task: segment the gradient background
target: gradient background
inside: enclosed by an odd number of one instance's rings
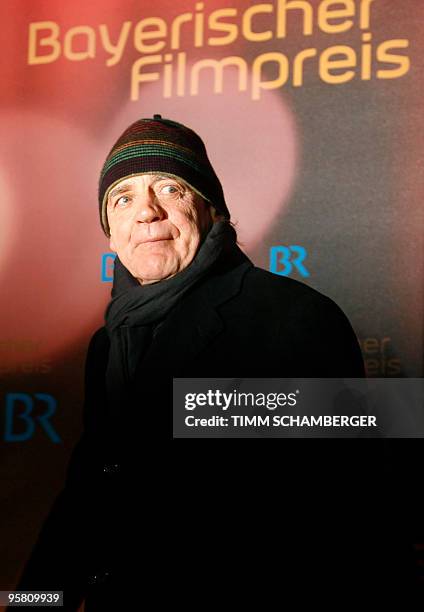
[[[112,40],[116,40],[123,22],[156,16],[168,21],[186,11],[194,12],[194,2],[112,0],[64,3],[53,0],[5,0],[0,7],[2,28],[0,177],[1,209],[0,240],[0,275],[2,290],[0,305],[1,498],[2,514],[0,567],[1,589],[12,588],[49,508],[62,483],[69,454],[81,430],[84,358],[89,338],[102,323],[112,284],[101,281],[101,258],[110,248],[98,222],[97,183],[101,166],[115,139],[131,121],[158,113],[191,126],[202,136],[221,182],[244,249],[256,264],[268,270],[270,246],[301,245],[307,250],[308,279],[300,277],[295,269],[291,275],[332,297],[347,313],[362,345],[369,376],[423,376],[423,149],[424,141],[423,96],[424,5],[418,1],[375,0],[370,12],[374,46],[388,39],[409,39],[409,48],[396,52],[410,57],[409,73],[397,79],[362,81],[358,75],[348,83],[333,86],[320,80],[316,61],[306,62],[303,87],[285,86],[264,91],[259,101],[252,101],[249,91],[239,93],[234,69],[225,70],[223,94],[214,93],[209,72],[202,73],[199,95],[163,98],[161,81],[141,85],[139,101],[130,101],[131,66],[139,56],[132,42],[132,29],[121,62],[109,67],[98,34],[98,24],[108,24]],[[324,34],[315,23],[312,36],[302,36],[300,12],[289,17],[287,38],[251,43],[240,36],[231,46],[194,48],[190,27],[184,33],[180,51],[186,51],[188,65],[204,58],[244,57],[249,67],[260,53],[279,51],[291,58],[307,46],[320,50],[342,43],[360,51],[362,34],[356,25],[345,34]],[[90,25],[97,32],[96,58],[72,62],[62,56],[53,63],[29,66],[27,62],[29,23],[54,20],[61,28],[60,41],[71,26]],[[4,442],[5,396],[10,393],[50,393],[58,407],[52,422],[62,441],[55,445],[40,427],[24,442]],[[251,2],[218,0],[204,3],[205,15],[218,8],[233,7],[243,14]],[[256,31],[275,28],[275,19],[265,14],[254,19]],[[74,39],[75,51],[85,49],[84,38]],[[34,416],[45,409],[34,403]],[[308,2],[315,10],[320,1]],[[269,66],[268,79],[276,77]]]

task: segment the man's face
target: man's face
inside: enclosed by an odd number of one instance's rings
[[[213,208],[181,181],[161,175],[145,174],[124,179],[113,188],[108,196],[107,211],[110,233],[110,248],[117,253],[121,262],[140,283],[144,285],[172,277],[190,264],[213,221]]]

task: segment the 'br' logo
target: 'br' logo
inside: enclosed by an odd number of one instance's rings
[[[309,277],[310,275],[303,263],[307,256],[307,252],[304,247],[297,245],[293,245],[289,246],[279,245],[270,248],[270,270],[271,272],[279,275],[288,276],[292,273],[294,266],[302,277]]]
[[[50,422],[50,418],[56,411],[57,403],[54,397],[49,394],[41,393],[36,393],[32,396],[26,393],[7,393],[5,397],[5,422],[4,441],[9,442],[20,442],[28,440],[34,435],[36,422],[42,427],[49,438],[55,443],[61,443],[60,438]],[[33,415],[35,401],[34,399],[45,404],[45,410],[43,414],[39,415]],[[16,426],[20,430],[16,431]]]
[[[113,276],[114,262],[116,257],[116,253],[106,253],[102,255],[101,274],[101,278],[102,282],[113,282]]]

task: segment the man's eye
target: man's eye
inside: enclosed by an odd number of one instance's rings
[[[121,207],[126,206],[130,200],[131,199],[127,196],[122,196],[116,200],[115,205]]]
[[[160,188],[160,193],[166,195],[173,195],[179,193],[180,193],[180,191],[178,187],[173,185],[164,185],[164,186]]]

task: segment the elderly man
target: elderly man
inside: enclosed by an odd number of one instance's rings
[[[361,377],[364,373],[360,351],[354,333],[344,314],[332,301],[302,283],[256,268],[238,246],[221,185],[209,161],[202,139],[189,128],[155,114],[154,119],[142,119],[130,126],[116,142],[105,162],[100,179],[99,198],[101,223],[113,251],[117,252],[111,301],[106,312],[106,325],[94,334],[87,355],[84,419],[85,431],[71,458],[66,484],[44,527],[17,589],[63,589],[66,610],[77,610],[82,601],[86,600],[86,612],[108,609],[114,599],[116,610],[139,609],[120,605],[117,600],[135,584],[129,577],[129,544],[142,557],[139,492],[149,490],[151,469],[156,454],[144,455],[148,439],[168,436],[172,401],[172,377]],[[145,499],[144,509],[156,510],[155,495]]]

